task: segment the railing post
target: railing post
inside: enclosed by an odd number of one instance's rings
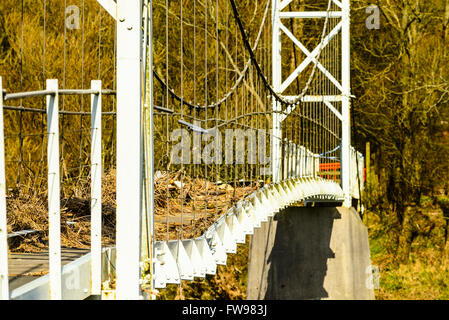
[[[6,203],[6,189],[5,166],[4,137],[3,105],[3,96],[2,77],[0,77],[0,300],[9,300],[9,286],[8,257],[7,226]]]
[[[117,280],[116,291],[117,299],[140,299],[141,295],[140,282],[141,217],[142,193],[142,126],[141,49],[142,36],[141,25],[142,6],[140,1],[118,0],[117,5],[117,129],[117,194],[116,198],[117,204],[116,247],[117,252],[116,267]]]
[[[49,266],[50,288],[50,297],[53,301],[62,299],[62,288],[61,283],[62,269],[61,265],[60,212],[60,180],[59,157],[59,121],[58,98],[58,79],[47,79],[46,84],[46,89],[57,91],[54,95],[49,94],[46,96],[47,118],[47,155],[48,177],[48,200],[49,222]]]
[[[289,140],[285,139],[283,141],[283,155],[282,159],[283,167],[283,174],[281,178],[283,180],[287,179],[288,177],[288,166],[289,162],[288,151],[289,144],[288,146],[288,141]]]
[[[297,174],[297,146],[294,142],[293,144],[293,148],[291,156],[292,160],[292,171],[291,178],[296,178]]]
[[[310,159],[310,153],[309,149],[306,149],[306,167],[305,165],[306,175],[308,177],[310,177],[311,173],[310,164],[311,164]]]
[[[297,145],[296,150],[296,173],[295,178],[299,178],[300,176],[300,166],[301,160],[300,145]]]
[[[290,162],[289,163],[289,179],[293,177],[294,173],[294,156],[293,158],[294,152],[294,147],[295,147],[293,142],[290,142],[289,155]]]
[[[102,109],[101,80],[91,80],[91,90],[98,90],[98,94],[91,94],[91,204],[91,291],[91,295],[101,295],[101,270],[102,246],[101,242],[102,226],[102,203],[101,186],[103,169],[102,168],[102,119],[101,115]]]
[[[342,0],[342,39],[341,37],[342,45],[342,86],[343,90],[342,95],[342,133],[341,166],[341,174],[342,188],[344,195],[344,199],[343,206],[347,207],[351,207],[350,182],[350,143],[351,145],[350,136],[350,97],[351,93],[350,86],[350,0]]]

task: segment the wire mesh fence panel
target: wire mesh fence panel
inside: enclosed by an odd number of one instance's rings
[[[4,93],[3,97],[7,203],[8,245],[11,253],[27,252],[48,254],[50,239],[50,217],[52,213],[49,185],[50,177],[48,159],[56,154],[59,170],[59,194],[60,210],[57,214],[60,225],[54,228],[60,233],[60,245],[64,248],[91,248],[92,170],[92,104],[97,105],[102,116],[101,125],[101,143],[103,152],[101,156],[102,180],[102,226],[99,239],[104,245],[113,244],[115,240],[115,32],[115,22],[95,0],[79,1],[71,5],[67,1],[51,2],[45,1],[24,1],[4,1],[1,6],[3,20],[8,21],[3,40],[7,45],[2,46],[0,64]],[[10,275],[17,278],[21,275],[35,276],[48,273],[47,263],[40,268],[18,269],[10,267]],[[56,122],[53,127],[58,129],[58,136],[53,144],[48,141],[53,134],[48,123],[49,109],[48,98],[53,99],[52,105],[57,104]],[[56,87],[51,93],[47,85],[47,79],[55,79]],[[101,80],[101,88],[92,88],[92,80]],[[92,97],[101,95],[101,103],[93,102]],[[58,152],[51,151],[51,146],[58,147]],[[63,252],[62,264],[68,262]]]

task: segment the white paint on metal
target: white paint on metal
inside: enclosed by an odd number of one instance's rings
[[[230,229],[227,223],[226,216],[227,215],[224,215],[218,220],[217,225],[217,232],[220,239],[223,245],[224,249],[226,253],[236,253],[237,248],[237,244],[233,235],[232,234]]]
[[[208,241],[210,241],[210,246],[212,254],[217,265],[226,265],[227,257],[225,249],[218,234],[216,230],[212,233],[212,238]]]
[[[8,300],[9,298],[8,258],[7,223],[6,200],[6,181],[5,174],[4,131],[3,108],[3,95],[2,78],[0,75],[0,300]]]
[[[280,87],[280,92],[283,92],[299,75],[318,55],[320,51],[320,47],[323,48],[339,33],[342,26],[342,22],[339,22],[323,40],[322,44],[317,46],[310,54],[290,75],[282,84]]]
[[[206,273],[206,266],[204,263],[202,258],[195,241],[193,239],[189,239],[187,240],[183,240],[182,243],[187,254],[192,268],[193,276],[196,277],[204,278]]]
[[[261,227],[261,223],[256,211],[256,209],[253,205],[249,200],[245,200],[243,203],[243,205],[247,214],[251,222],[252,228],[259,228]]]
[[[232,208],[232,212],[227,214],[226,217],[226,221],[229,227],[230,231],[233,236],[236,243],[245,243],[246,241],[246,235],[241,224],[240,223],[237,216],[235,212],[235,208],[236,207]]]
[[[202,261],[205,267],[206,273],[206,274],[215,275],[216,273],[216,263],[209,246],[206,239],[204,237],[200,238],[194,239],[202,259]]]
[[[315,56],[312,56],[312,53],[293,35],[289,29],[285,27],[282,23],[279,23],[280,28],[291,40],[313,63],[317,65],[318,69],[323,72],[323,74],[340,90],[342,90],[342,86],[329,71],[317,60]],[[285,90],[291,82],[286,86],[282,86],[281,89]],[[321,48],[324,48],[324,45],[322,45]],[[320,48],[319,45],[318,48]]]
[[[168,241],[168,247],[171,253],[171,255],[175,258],[181,280],[193,280],[194,277],[193,272],[193,267],[190,261],[189,256],[184,248],[183,244],[181,240],[176,240],[172,241]]]
[[[267,222],[268,220],[268,210],[267,212],[268,207],[263,204],[263,199],[262,201],[263,193],[264,192],[259,191],[255,193],[254,200],[253,199],[254,203],[253,204],[256,209],[256,214],[258,215],[260,222]]]
[[[102,224],[102,199],[101,195],[102,169],[102,124],[102,119],[101,115],[102,109],[102,98],[100,93],[91,95],[91,204],[91,253],[92,259],[91,263],[92,295],[101,295],[101,266],[102,248],[101,244]],[[92,80],[91,85],[91,89],[101,91],[101,80]]]
[[[342,73],[342,84],[343,88],[342,93],[343,100],[342,101],[342,113],[343,121],[342,119],[341,158],[341,178],[342,188],[345,195],[343,206],[347,207],[351,207],[350,184],[350,107],[350,97],[351,93],[350,88],[350,0],[342,0],[342,10],[343,14],[341,24],[342,22],[341,51],[342,59],[341,63]]]
[[[250,219],[243,206],[243,202],[240,200],[237,204],[236,209],[238,220],[243,229],[245,234],[253,234],[253,227]]]
[[[274,216],[275,212],[274,204],[270,201],[269,196],[270,193],[266,187],[265,187],[261,190],[260,191],[260,195],[261,203],[265,206],[267,217],[271,217]]]
[[[168,276],[166,273],[166,268],[165,255],[166,257],[164,242],[160,241],[156,241],[154,247],[154,257],[155,255],[154,272],[153,276],[154,278],[154,283],[153,283],[155,288],[164,288],[166,285],[166,283]]]
[[[271,194],[271,198],[274,203],[275,207],[275,208],[274,212],[277,213],[282,209],[283,209],[283,203],[282,196],[279,191],[276,185],[271,185],[269,191],[270,189]]]
[[[323,103],[337,116],[340,121],[344,120],[343,119],[343,118],[341,114],[328,100],[324,100]]]
[[[112,0],[97,0],[97,1],[115,20],[117,20],[117,5],[116,1]]]
[[[91,295],[90,285],[91,253],[89,253],[65,265],[62,269],[62,298],[72,300],[83,300]],[[47,274],[23,285],[11,291],[10,296],[11,300],[46,300],[51,299],[50,292],[50,275]],[[102,277],[106,280],[111,280],[114,275],[112,263],[115,264],[115,248],[103,248]]]
[[[59,128],[58,89],[58,79],[46,79],[46,90],[53,90],[57,93],[53,95],[47,95],[46,99],[47,125],[47,155],[48,177],[48,200],[49,222],[49,264],[50,286],[50,297],[53,301],[62,299],[62,290],[61,277],[62,268],[61,264],[60,211],[60,178],[59,155]]]
[[[329,18],[339,18],[343,15],[341,11],[306,11],[304,12],[281,12],[280,15],[280,19],[291,18],[310,19],[321,18],[325,18],[329,15]]]
[[[334,3],[340,8],[344,7],[343,6],[343,5],[340,0],[333,0]]]
[[[322,103],[329,102],[341,102],[343,97],[339,96],[324,95],[322,96],[314,96],[306,95],[301,98],[302,103],[303,102],[324,102]],[[291,105],[284,110],[280,117],[281,121],[284,121],[287,116],[296,109],[297,105],[295,104],[296,105]],[[287,100],[296,100],[299,96],[284,95],[283,97]],[[341,117],[341,114],[334,108],[335,109],[331,112],[337,111],[336,115]]]
[[[160,253],[163,253],[163,260],[164,272],[166,276],[166,283],[179,284],[180,282],[180,277],[177,264],[176,257],[177,256],[174,256],[169,248],[168,244],[165,240],[164,242],[163,240],[162,245],[157,245],[156,246],[160,251]],[[159,244],[159,242],[155,243]]]
[[[281,11],[290,4],[293,0],[283,0],[279,5],[279,11]]]
[[[117,186],[117,219],[116,232],[117,254],[117,299],[139,299],[141,295],[140,280],[141,237],[142,175],[142,132],[141,127],[142,123],[141,52],[141,27],[142,21],[141,17],[142,11],[141,1],[117,0],[117,112],[117,170],[116,174]]]

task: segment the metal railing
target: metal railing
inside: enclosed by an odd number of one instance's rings
[[[63,291],[70,295],[70,290],[81,291],[84,296],[101,295],[102,269],[102,194],[101,192],[103,167],[102,162],[102,94],[114,94],[113,90],[102,90],[100,80],[91,80],[91,89],[85,90],[70,90],[58,88],[58,80],[50,79],[46,81],[47,90],[6,94],[2,90],[2,80],[0,76],[0,193],[0,297],[5,300],[9,298],[7,224],[6,198],[4,128],[3,117],[4,111],[3,101],[41,96],[46,98],[46,110],[30,109],[26,111],[46,113],[47,159],[48,208],[49,260],[49,299],[64,299]],[[62,266],[61,251],[61,210],[60,185],[61,181],[60,172],[60,114],[64,114],[59,110],[59,95],[90,95],[90,112],[82,112],[91,116],[91,122],[90,133],[91,137],[90,160],[90,206],[91,244],[89,276],[83,275],[84,283],[70,284],[63,280],[70,276]],[[24,110],[19,107],[11,110]],[[76,280],[83,282],[81,278]]]

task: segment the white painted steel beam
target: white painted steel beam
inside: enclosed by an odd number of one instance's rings
[[[141,295],[140,281],[140,268],[142,185],[142,133],[141,126],[142,122],[141,53],[141,40],[142,8],[141,1],[117,0],[117,107],[117,224],[116,228],[117,262],[117,299],[140,299]]]
[[[330,102],[325,100],[324,103],[337,117],[341,122],[343,119],[342,115],[341,114]]]
[[[343,100],[342,101],[342,134],[341,145],[342,143],[341,152],[341,178],[342,188],[345,195],[345,200],[343,204],[346,208],[351,206],[350,186],[350,143],[351,145],[350,136],[350,98],[351,94],[350,85],[350,0],[342,0],[342,9],[343,13],[342,22],[341,52],[342,58],[341,64],[342,72],[342,84],[343,88],[342,93]]]
[[[115,20],[117,20],[117,5],[116,1],[112,0],[97,0],[97,1]]]
[[[343,15],[341,11],[329,11],[331,12],[323,11],[304,11],[302,12],[281,12],[280,14],[280,18],[295,18],[308,19],[321,18],[325,18],[329,15],[329,18],[339,18]]]
[[[332,95],[306,95],[301,98],[302,103],[303,102],[322,102],[327,101],[334,102],[338,102],[342,101],[342,97],[339,95],[336,96]],[[290,95],[284,95],[283,97],[288,100],[293,100],[297,99],[298,96]]]
[[[340,0],[333,0],[333,1],[339,8],[343,8],[343,5]]]
[[[281,11],[289,5],[293,0],[284,0],[280,2],[279,5],[279,11]]]
[[[341,113],[330,103],[333,102],[341,102],[343,98],[341,97],[343,96],[305,96],[300,100],[303,102],[321,102],[325,103],[334,114],[341,120],[342,118]],[[297,105],[293,105],[288,107],[283,111],[283,114],[281,114],[280,121],[284,121],[287,117],[290,114],[295,110]],[[284,98],[292,100],[292,101],[296,99],[298,96],[284,96]]]
[[[287,88],[312,61],[313,59],[317,57],[320,51],[320,47],[323,48],[339,33],[342,26],[342,22],[339,22],[323,40],[321,44],[316,47],[310,54],[290,75],[282,84],[279,91],[282,92]]]

